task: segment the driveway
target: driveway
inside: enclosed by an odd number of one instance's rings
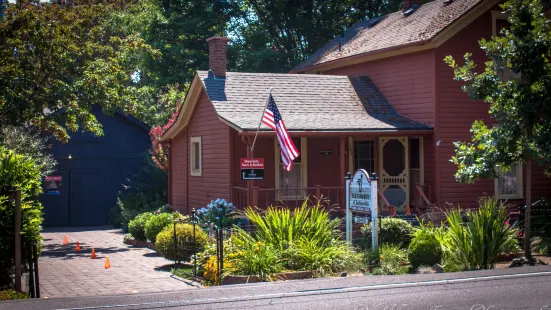
[[[39,262],[39,276],[41,292],[41,297],[45,298],[125,294],[149,292],[160,292],[196,288],[176,277],[172,277],[169,271],[171,262],[158,255],[155,251],[146,248],[130,246],[123,243],[124,232],[109,226],[99,227],[45,228],[41,235],[44,239],[42,243],[42,252]],[[90,259],[91,248],[95,248],[97,259]],[[106,259],[109,258],[111,267],[108,269],[104,268]],[[82,248],[78,253],[75,249],[77,240]],[[69,245],[63,245],[64,235],[68,238]]]

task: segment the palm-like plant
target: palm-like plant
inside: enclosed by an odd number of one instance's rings
[[[285,250],[292,244],[303,238],[307,240],[314,240],[321,246],[327,246],[334,240],[339,238],[343,234],[337,229],[341,223],[341,219],[330,219],[328,212],[323,209],[319,202],[313,206],[308,205],[309,200],[305,200],[301,206],[292,211],[285,208],[270,207],[263,213],[258,212],[251,208],[245,209],[245,215],[252,223],[255,227],[254,236],[256,240],[261,240],[272,245],[281,251]]]
[[[447,220],[449,227],[449,245],[457,251],[453,251],[458,255],[464,266],[470,269],[487,269],[494,268],[497,256],[502,252],[503,247],[510,235],[514,233],[511,226],[507,225],[507,212],[503,203],[492,197],[482,197],[479,202],[479,209],[475,211],[466,211],[466,221],[458,209],[447,212]]]

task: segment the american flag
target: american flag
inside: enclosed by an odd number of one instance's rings
[[[281,151],[282,160],[285,170],[291,171],[292,167],[292,161],[300,155],[288,133],[283,120],[274,100],[271,94],[270,94],[268,99],[268,103],[263,117],[262,122],[271,128],[276,131]]]

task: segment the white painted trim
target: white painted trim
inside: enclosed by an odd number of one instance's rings
[[[191,137],[190,140],[190,172],[191,176],[202,176],[202,144],[201,137]],[[198,169],[194,169],[193,165],[195,161],[195,159],[194,144],[198,144],[199,150],[199,167]]]
[[[515,163],[517,169],[516,172],[516,180],[517,194],[501,194],[499,191],[499,178],[495,178],[494,181],[494,196],[498,199],[522,199],[524,198],[523,191],[523,163],[519,161]]]
[[[497,36],[497,31],[496,20],[500,19],[501,20],[507,19],[508,18],[508,14],[506,14],[500,11],[496,10],[492,10],[491,12],[492,18],[492,36]]]
[[[187,126],[195,108],[200,98],[200,94],[202,93],[203,87],[202,83],[197,73],[196,73],[182,105],[180,109],[180,112],[175,122],[161,137],[160,141],[166,141],[172,139],[183,129]]]

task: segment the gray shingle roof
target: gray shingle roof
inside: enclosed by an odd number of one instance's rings
[[[338,37],[321,48],[294,68],[294,72],[312,66],[348,57],[377,51],[408,44],[420,43],[432,38],[468,11],[484,0],[456,0],[447,5],[443,5],[442,0],[425,3],[412,14],[406,17],[400,11],[380,17],[378,23],[370,27],[374,19],[367,20],[356,24],[345,32],[343,38]],[[338,53],[338,46],[340,40],[342,52]]]
[[[208,71],[198,71],[197,73],[218,115],[235,126],[245,131],[256,130],[264,109],[270,88],[273,88],[272,95],[289,131],[384,131],[407,130],[430,130],[431,127],[407,118],[398,114],[370,80],[366,77],[356,77],[302,74],[279,74],[228,72],[225,79],[208,77]],[[262,123],[261,130],[271,130]]]

